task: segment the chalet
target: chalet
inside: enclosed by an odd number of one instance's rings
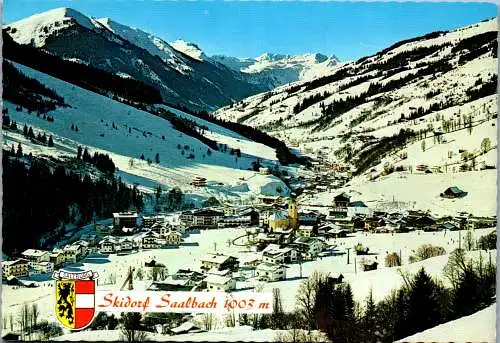
[[[280,265],[267,263],[262,263],[257,266],[256,270],[256,274],[259,280],[266,281],[278,281],[286,279],[286,268],[284,265]]]
[[[229,269],[233,271],[237,271],[239,263],[238,259],[234,257],[221,254],[214,254],[210,253],[201,259],[202,264],[201,269],[206,271],[215,268],[219,270]]]
[[[100,252],[106,254],[111,253],[115,253],[118,249],[118,243],[114,237],[110,236],[106,236],[99,242],[100,248]]]
[[[6,261],[2,261],[2,277],[4,278],[13,277],[17,277],[28,276],[28,263],[29,261],[25,259],[16,259],[18,260]]]
[[[204,280],[208,291],[219,292],[223,291],[225,292],[230,291],[236,289],[236,280],[229,276],[225,276],[213,274],[209,274]]]
[[[161,236],[165,235],[168,232],[170,228],[165,225],[166,224],[159,222],[157,222],[150,226],[150,230],[156,233]]]
[[[21,254],[22,258],[26,259],[27,260],[29,265],[31,266],[35,263],[44,262],[49,262],[50,260],[50,252],[48,251],[33,249],[27,249]]]
[[[168,277],[165,281],[170,284],[176,284],[188,288],[192,290],[196,290],[202,288],[206,286],[204,282],[205,275],[196,271],[193,271],[189,269],[179,269],[176,273]]]
[[[54,264],[55,267],[59,267],[62,266],[65,261],[65,255],[61,252],[51,252],[49,256],[49,261]]]
[[[138,217],[137,213],[133,212],[124,212],[120,213],[113,213],[113,227],[115,230],[119,230],[124,227],[135,228],[137,225],[137,221]]]
[[[334,207],[341,208],[347,208],[350,202],[350,196],[345,193],[342,193],[334,197]]]
[[[218,223],[224,216],[223,212],[221,212],[209,209],[202,209],[197,211],[193,212],[193,220],[192,225],[195,226],[209,227],[213,227],[217,226]]]
[[[281,203],[283,199],[279,196],[270,196],[262,195],[258,197],[259,202],[263,204],[267,204],[269,205],[274,204]]]
[[[174,231],[170,230],[172,231],[168,231],[164,236],[166,245],[173,246],[178,246],[182,241],[182,234],[178,232]]]
[[[440,196],[443,198],[461,198],[467,196],[468,193],[462,190],[455,186],[447,188],[442,194],[441,192]]]
[[[141,244],[143,249],[155,249],[159,247],[159,245],[158,241],[160,237],[158,234],[152,231],[148,231],[142,236],[141,240]]]
[[[130,252],[133,250],[134,246],[132,239],[126,238],[122,238],[117,246],[117,247],[120,252]]]
[[[293,245],[297,247],[299,251],[303,253],[306,257],[313,258],[319,255],[323,250],[326,244],[320,240],[316,238],[310,237],[299,237],[294,241]]]
[[[441,223],[438,227],[439,230],[443,230],[454,231],[458,230],[459,228],[455,223],[448,221],[447,222]]]

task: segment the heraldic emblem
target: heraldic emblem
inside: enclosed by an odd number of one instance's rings
[[[53,278],[56,279],[55,292],[55,310],[56,316],[62,325],[73,330],[79,330],[88,326],[93,320],[95,312],[95,294],[97,273],[90,271],[76,273],[61,271],[57,271],[53,273]]]

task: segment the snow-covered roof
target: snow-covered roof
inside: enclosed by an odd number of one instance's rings
[[[202,259],[201,257],[201,261],[205,261],[214,263],[221,264],[225,262],[226,260],[230,258],[230,256],[228,256],[221,254],[217,254],[207,253]]]
[[[21,263],[27,263],[28,261],[24,259],[15,259],[17,260],[6,261],[2,261],[2,264],[7,266],[16,264]]]
[[[198,327],[194,324],[191,322],[186,322],[175,328],[170,329],[172,332],[177,334],[180,333],[189,331],[194,329],[195,330],[199,330],[199,327]]]
[[[259,270],[268,271],[275,271],[280,269],[287,268],[283,265],[274,264],[268,263],[262,263],[257,266],[258,271]]]
[[[231,277],[224,276],[218,275],[210,274],[203,280],[206,282],[211,284],[215,284],[222,285],[226,284],[231,281]]]
[[[40,257],[51,252],[42,250],[34,249],[26,249],[22,254],[23,256],[36,257]]]

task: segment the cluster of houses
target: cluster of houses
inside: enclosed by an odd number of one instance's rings
[[[5,261],[2,262],[2,278],[7,279],[14,276],[15,278],[40,274],[50,273],[54,271],[54,269],[62,266],[66,263],[74,263],[83,258],[87,255],[89,247],[92,243],[92,237],[88,237],[90,240],[80,240],[73,243],[65,245],[63,248],[55,248],[51,251],[35,249],[28,249],[24,251],[16,258]]]

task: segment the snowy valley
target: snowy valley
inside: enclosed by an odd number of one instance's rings
[[[490,19],[451,31],[439,31],[396,43],[373,55],[349,62],[318,53],[293,56],[267,53],[253,59],[207,54],[196,44],[179,39],[170,41],[106,18],[98,19],[68,8],[58,8],[4,25],[3,99],[4,235],[2,266],[2,304],[3,330],[22,340],[91,341],[209,341],[344,342],[491,341],[495,340],[497,127],[497,19]],[[136,313],[99,313],[80,331],[60,319],[74,314],[61,306],[52,273],[59,270],[71,273],[98,272],[94,290],[224,292],[230,296],[246,291],[273,293],[272,313],[243,315],[228,311],[222,314]],[[472,322],[474,330],[458,330]]]

